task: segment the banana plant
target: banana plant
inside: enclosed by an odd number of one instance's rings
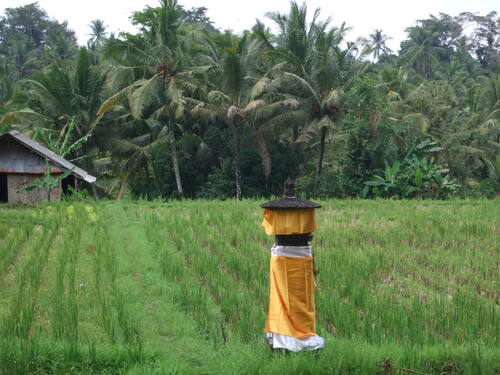
[[[51,201],[51,194],[54,190],[60,186],[62,180],[67,177],[72,173],[72,170],[68,170],[60,175],[54,176],[49,165],[48,160],[45,160],[45,169],[43,177],[35,179],[34,183],[23,188],[17,191],[18,193],[40,189],[46,192],[47,201]]]
[[[379,175],[374,175],[372,180],[365,182],[365,188],[363,192],[363,196],[367,196],[370,189],[371,186],[373,194],[377,197],[392,197],[397,196],[405,198],[415,190],[416,188],[405,183],[404,173],[405,171],[401,169],[401,162],[396,162],[391,166],[387,165],[384,171]]]
[[[405,198],[417,198],[446,199],[458,192],[460,185],[457,184],[455,179],[451,178],[449,174],[449,169],[434,163],[433,159],[419,158],[414,155],[411,159],[404,159],[403,163],[395,162],[392,166],[386,165],[386,169],[373,176],[371,180],[365,182],[365,187],[363,191],[363,196],[366,197],[371,194],[377,197],[394,198],[392,197]]]

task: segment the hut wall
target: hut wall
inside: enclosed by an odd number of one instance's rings
[[[11,173],[31,173],[35,174],[44,173],[46,165],[44,158],[27,148],[10,139],[2,139],[0,142],[0,172]],[[62,172],[61,168],[49,161],[49,166],[52,171],[58,171]]]
[[[8,199],[10,203],[27,202],[32,202],[47,201],[47,193],[41,189],[36,189],[29,191],[17,192],[21,189],[34,183],[36,179],[42,177],[42,175],[24,174],[10,174],[7,176],[8,194]],[[60,186],[51,192],[50,199],[52,201],[61,199],[62,190]]]

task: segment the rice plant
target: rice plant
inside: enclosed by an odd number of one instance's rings
[[[319,356],[310,353],[284,354],[270,352],[263,342],[263,329],[267,311],[269,251],[273,241],[259,226],[261,217],[258,201],[218,202],[209,201],[66,203],[57,202],[31,209],[8,208],[0,212],[0,374],[47,373],[125,373],[232,374],[236,373],[365,374],[370,373],[493,374],[499,370],[499,318],[498,269],[500,221],[498,201],[405,202],[401,201],[324,201],[318,213],[318,230],[313,241],[318,271],[316,301],[319,334],[326,338],[327,346]]]

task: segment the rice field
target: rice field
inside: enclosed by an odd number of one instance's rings
[[[499,324],[500,312],[500,201],[323,201],[318,214],[318,230],[313,241],[318,269],[316,302],[319,334],[326,339],[326,348],[319,353],[271,353],[262,338],[267,309],[269,249],[273,241],[260,227],[261,211],[257,200],[239,202],[208,201],[140,202],[60,202],[32,207],[0,206],[0,374],[385,374],[498,374],[500,370]]]

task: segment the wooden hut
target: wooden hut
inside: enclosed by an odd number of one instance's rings
[[[62,180],[59,186],[51,192],[50,200],[59,200],[63,194],[67,194],[70,186],[77,191],[85,183],[93,184],[97,179],[85,171],[59,156],[40,144],[25,136],[16,129],[0,135],[0,202],[32,202],[43,201],[47,199],[47,193],[39,189],[27,191],[19,191],[33,184],[37,178],[42,177],[46,171],[46,160],[53,175],[60,175],[70,170],[71,174]]]

